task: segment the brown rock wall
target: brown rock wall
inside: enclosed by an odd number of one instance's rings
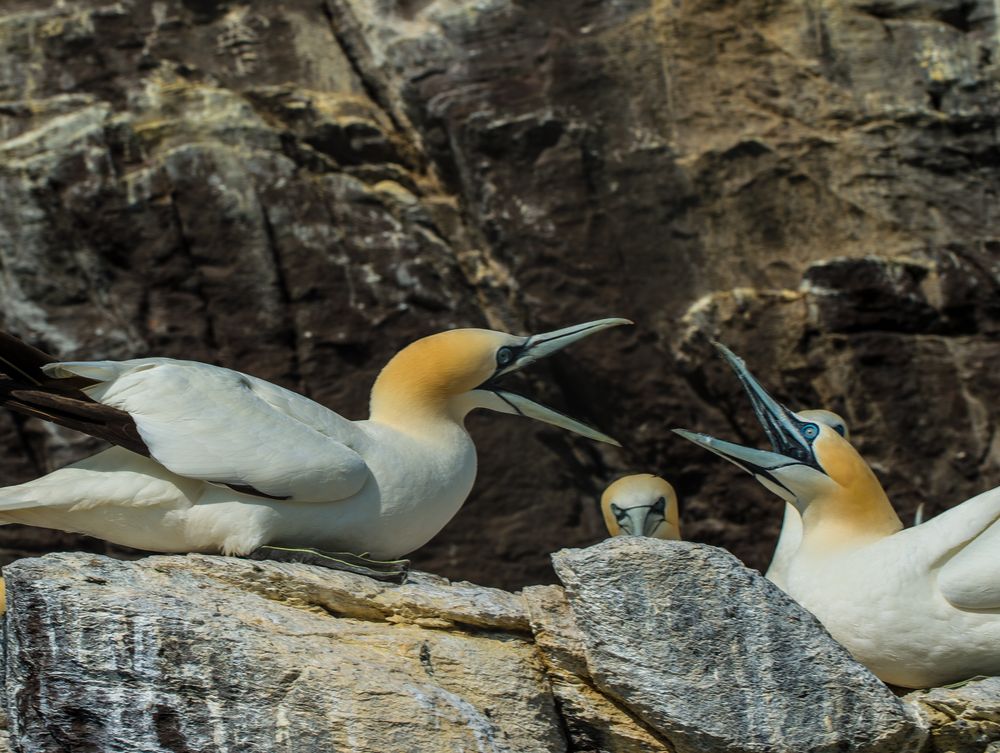
[[[526,333],[607,315],[630,316],[639,326],[588,343],[530,375],[532,393],[597,423],[626,444],[620,452],[507,417],[475,417],[470,423],[480,449],[480,478],[463,512],[416,559],[422,568],[502,586],[551,580],[547,552],[602,536],[595,498],[606,483],[623,472],[655,470],[678,484],[688,536],[729,547],[752,565],[766,565],[781,507],[748,479],[670,435],[673,425],[761,440],[737,386],[710,352],[705,335],[725,340],[790,406],[840,410],[906,519],[921,500],[931,514],[1000,482],[1000,452],[996,438],[1000,269],[997,264],[997,27],[993,3],[952,0],[764,2],[411,2],[343,0],[269,3],[87,0],[67,7],[17,0],[0,13],[0,322],[59,355],[78,357],[174,356],[223,363],[302,391],[352,418],[363,417],[369,383],[390,354],[414,337],[452,326],[495,326]],[[0,478],[21,481],[95,449],[65,431],[0,416]],[[0,542],[12,552],[67,546],[67,538],[3,528]]]

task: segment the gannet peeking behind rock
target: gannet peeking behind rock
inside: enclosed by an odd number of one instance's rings
[[[918,526],[904,529],[873,472],[845,437],[822,421],[804,420],[772,399],[734,354],[721,349],[746,388],[758,417],[778,450],[771,453],[682,430],[675,431],[753,474],[763,485],[797,507],[802,517],[802,541],[788,563],[785,591],[811,611],[852,654],[886,682],[913,688],[942,685],[975,676],[1000,674],[1000,500],[1000,488],[983,493]]]
[[[0,335],[0,402],[12,409],[79,430],[119,445],[30,482],[0,489],[0,523],[18,523],[83,533],[128,546],[160,552],[204,552],[290,558],[394,578],[403,577],[405,563],[376,563],[330,550],[397,558],[425,544],[454,516],[470,492],[476,473],[476,449],[462,422],[475,407],[534,418],[604,442],[618,444],[599,431],[498,386],[497,380],[598,331],[631,322],[613,317],[528,337],[480,329],[457,329],[422,338],[395,354],[379,375],[371,392],[369,420],[350,421],[305,397],[246,374],[202,363],[161,358],[121,361],[61,362],[9,335]]]
[[[672,486],[662,478],[649,474],[637,474],[623,477],[615,481],[606,488],[601,499],[601,508],[605,523],[611,536],[625,535],[644,536],[673,540],[680,540],[678,505],[676,494]]]

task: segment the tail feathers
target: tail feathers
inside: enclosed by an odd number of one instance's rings
[[[20,413],[45,420],[94,436],[147,457],[151,453],[140,435],[133,419],[128,413],[94,401],[82,393],[73,393],[51,388],[28,388],[8,380],[0,380],[0,404]]]
[[[7,333],[0,332],[0,373],[7,375],[7,379],[0,377],[0,404],[22,414],[49,421],[88,434],[146,456],[150,454],[138,431],[134,421],[128,413],[94,401],[81,390],[103,380],[85,375],[75,368],[58,369],[55,358]],[[77,367],[77,363],[69,363],[66,367]]]
[[[7,332],[0,331],[0,373],[5,374],[11,381],[25,385],[57,387],[65,391],[77,390],[90,385],[96,381],[77,374],[63,374],[69,379],[59,379],[59,375],[51,373],[51,365],[57,363],[57,358],[28,344]]]
[[[29,384],[39,385],[52,380],[42,370],[43,366],[55,362],[55,358],[8,333],[0,331],[0,370],[12,379],[22,381]]]
[[[4,518],[3,513],[13,511],[34,508],[43,506],[38,497],[38,492],[23,485],[8,486],[0,489],[0,525],[12,522]]]

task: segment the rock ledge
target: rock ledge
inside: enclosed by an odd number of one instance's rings
[[[756,573],[722,550],[698,544],[623,538],[553,556],[564,586],[535,586],[516,594],[416,572],[404,587],[306,566],[199,555],[157,556],[129,563],[91,554],[59,554],[19,561],[8,567],[4,686],[12,749],[20,751],[249,751],[469,751],[570,753],[849,751],[866,752],[979,751],[1000,738],[998,678],[898,698],[834,642],[812,617]]]

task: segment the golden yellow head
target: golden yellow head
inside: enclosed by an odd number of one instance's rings
[[[662,478],[649,474],[637,474],[620,478],[608,486],[601,497],[601,509],[607,529],[612,536],[625,535],[641,535],[663,539],[680,540],[678,501],[673,487]]]
[[[489,330],[468,328],[451,330],[419,339],[397,353],[379,374],[371,393],[371,418],[401,413],[447,412],[449,401],[475,389],[486,382],[498,369],[498,355],[502,347],[518,347],[527,339]]]
[[[718,349],[733,368],[750,398],[753,408],[773,447],[773,451],[755,449],[685,430],[674,431],[730,461],[752,474],[767,488],[797,508],[803,517],[803,540],[809,538],[816,549],[849,546],[893,533],[902,526],[872,470],[847,439],[847,427],[842,418],[830,411],[818,410],[793,413],[770,396],[741,359],[719,343]]]
[[[825,489],[815,489],[815,496],[821,496],[825,493],[832,493],[842,497],[876,499],[880,500],[885,497],[882,487],[868,464],[848,440],[833,428],[825,424],[818,424],[819,433],[812,443],[813,454],[828,482]]]
[[[499,388],[495,381],[504,375],[522,368],[600,330],[629,322],[622,319],[605,319],[526,337],[482,329],[455,329],[422,338],[397,353],[380,373],[371,392],[371,420],[417,431],[440,420],[461,421],[469,410],[480,408],[525,416],[549,423],[601,441],[617,444],[614,440],[594,429],[532,401],[525,397]]]

